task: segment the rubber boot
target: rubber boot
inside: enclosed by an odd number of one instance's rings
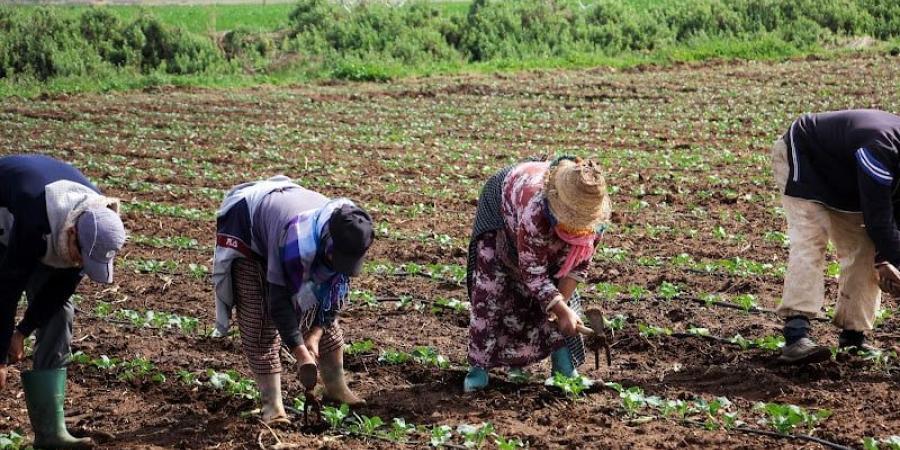
[[[281,373],[274,373],[272,374],[259,374],[255,375],[256,381],[259,388],[262,405],[262,418],[263,422],[269,425],[278,424],[289,424],[290,422],[284,408],[281,387]]]
[[[487,387],[489,379],[488,373],[484,368],[476,366],[472,366],[464,379],[464,392],[473,392],[481,390]]]
[[[347,404],[349,406],[358,406],[366,403],[365,401],[352,392],[347,385],[343,368],[343,347],[320,357],[319,364],[320,373],[325,390],[325,397],[330,400],[335,402]]]
[[[564,346],[559,349],[551,353],[551,377],[558,373],[560,373],[567,377],[572,377],[577,375],[568,346]]]
[[[67,369],[62,369],[36,370],[23,372],[21,378],[25,396],[27,408],[35,437],[33,447],[38,448],[81,449],[93,448],[94,442],[89,438],[75,438],[66,429],[64,413],[65,394]]]
[[[849,330],[842,330],[838,338],[838,345],[840,349],[847,350],[849,353],[857,355],[865,355],[878,350],[867,343],[866,342],[865,334],[861,331]]]

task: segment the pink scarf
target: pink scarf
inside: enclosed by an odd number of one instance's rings
[[[582,263],[591,259],[595,249],[595,243],[599,236],[595,233],[584,235],[576,235],[565,232],[558,227],[554,227],[556,234],[566,243],[570,246],[569,253],[562,267],[555,275],[556,279],[561,279],[568,275],[574,267]]]

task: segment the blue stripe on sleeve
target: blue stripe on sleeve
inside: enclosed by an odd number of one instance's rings
[[[891,185],[893,180],[891,173],[874,157],[868,149],[864,148],[860,148],[855,154],[857,161],[859,167],[877,183],[883,185]]]

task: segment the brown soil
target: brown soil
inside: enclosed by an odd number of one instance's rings
[[[568,152],[597,157],[606,166],[614,193],[616,226],[604,238],[604,245],[629,251],[624,263],[598,257],[588,287],[600,281],[655,290],[664,281],[678,284],[685,295],[752,293],[764,307],[774,307],[783,281],[776,274],[742,275],[704,274],[670,265],[649,266],[636,263],[640,256],[672,257],[685,252],[697,259],[740,258],[783,265],[787,250],[766,237],[768,231],[784,231],[766,161],[768,148],[799,112],[867,106],[900,111],[898,58],[863,56],[842,60],[693,65],[637,70],[552,71],[506,75],[415,79],[383,85],[346,84],[237,90],[169,90],[4,102],[0,107],[0,143],[7,152],[41,152],[73,162],[114,196],[213,211],[219,201],[195,187],[226,189],[239,182],[284,173],[331,196],[347,196],[370,208],[390,233],[377,241],[370,257],[377,262],[465,264],[465,245],[480,184],[496,169],[525,156]],[[130,244],[125,258],[179,261],[181,269],[172,275],[119,271],[113,289],[83,282],[73,347],[92,356],[148,357],[169,377],[165,383],[129,383],[84,364],[70,367],[68,409],[74,429],[107,431],[115,435],[103,448],[255,448],[260,430],[269,444],[273,439],[248,412],[255,404],[206,387],[188,386],[176,381],[176,371],[234,370],[250,375],[235,339],[214,340],[167,330],[140,329],[91,314],[99,301],[113,302],[113,308],[148,309],[198,317],[207,331],[214,316],[211,280],[189,275],[188,263],[210,265],[212,252],[155,248]],[[446,371],[416,364],[380,365],[373,354],[346,358],[353,387],[369,401],[357,413],[425,425],[492,422],[500,434],[522,438],[535,448],[796,448],[798,442],[704,428],[658,419],[640,425],[628,421],[615,392],[599,389],[574,402],[544,388],[540,382],[513,385],[498,370],[488,391],[475,395],[462,394],[468,315],[448,310],[396,310],[392,302],[371,308],[356,302],[342,317],[348,342],[371,338],[379,349],[433,346],[454,363]],[[635,324],[647,323],[684,332],[689,326],[706,327],[717,336],[762,337],[780,332],[777,317],[710,307],[682,300],[631,300],[625,295],[601,305],[609,315],[627,314],[628,325],[614,340],[612,366],[594,370],[592,356],[581,373],[672,399],[728,397],[745,420],[755,427],[754,403],[774,401],[834,411],[814,434],[845,445],[858,446],[864,436],[884,437],[900,431],[899,373],[850,356],[803,370],[772,365],[772,354],[693,338],[642,338]],[[385,297],[407,295],[426,300],[466,297],[461,285],[418,277],[367,273],[352,286]],[[212,222],[132,212],[124,218],[133,235],[194,238],[208,248],[213,244]],[[301,428],[299,417],[292,427],[278,431],[281,440],[306,447],[391,448],[396,444],[333,435],[322,428]],[[0,430],[29,430],[18,370],[0,401]],[[871,334],[873,344],[897,351],[897,301],[887,297],[883,305],[896,315]],[[834,345],[837,330],[822,322],[814,330],[820,340]],[[287,399],[300,396],[299,381],[289,372],[285,377]],[[153,191],[127,184],[137,180],[168,188]],[[451,235],[450,246],[419,235]],[[530,369],[543,379],[547,362]],[[828,294],[833,300],[837,282],[828,280]],[[731,237],[718,237],[718,225]]]

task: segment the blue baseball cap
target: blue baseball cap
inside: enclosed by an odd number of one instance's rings
[[[110,284],[113,280],[113,261],[117,252],[122,248],[126,239],[126,234],[124,226],[118,214],[110,208],[100,207],[87,210],[78,218],[77,225],[78,242],[82,258],[83,273],[96,282]]]

